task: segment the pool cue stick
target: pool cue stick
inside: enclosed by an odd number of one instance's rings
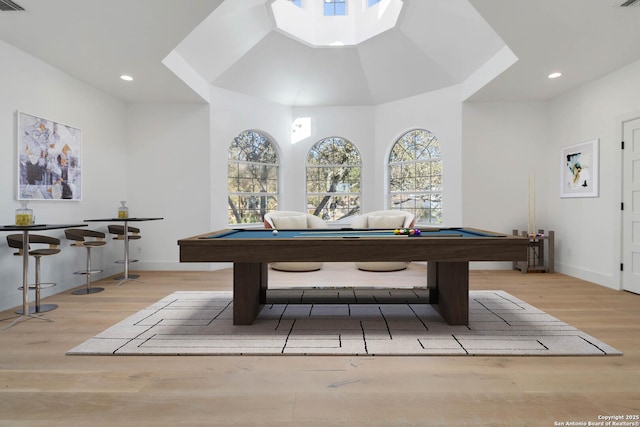
[[[536,220],[536,177],[534,172],[533,177],[533,227],[532,231],[534,235],[537,235]]]
[[[527,234],[529,238],[531,234],[531,173],[529,173],[528,178],[528,219]]]

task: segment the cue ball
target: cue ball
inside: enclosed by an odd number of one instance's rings
[[[272,234],[275,235],[279,234],[278,233],[278,231],[277,230],[273,230]]]

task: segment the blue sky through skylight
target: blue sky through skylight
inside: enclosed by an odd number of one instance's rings
[[[324,16],[345,16],[347,13],[346,0],[324,0]]]

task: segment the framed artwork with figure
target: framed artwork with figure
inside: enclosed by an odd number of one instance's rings
[[[82,164],[81,160],[82,138],[82,131],[78,128],[22,112],[17,112],[17,200],[82,200]]]
[[[560,197],[564,198],[579,197],[599,197],[598,185],[599,171],[599,140],[596,139],[561,148],[561,184]]]

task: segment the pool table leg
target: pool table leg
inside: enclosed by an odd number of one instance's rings
[[[446,322],[451,325],[468,325],[469,311],[469,262],[437,262],[429,261],[427,269],[427,285],[430,291],[430,303],[436,306],[441,315]]]
[[[253,323],[266,299],[268,263],[241,263],[235,262],[233,270],[233,325],[249,325]]]

